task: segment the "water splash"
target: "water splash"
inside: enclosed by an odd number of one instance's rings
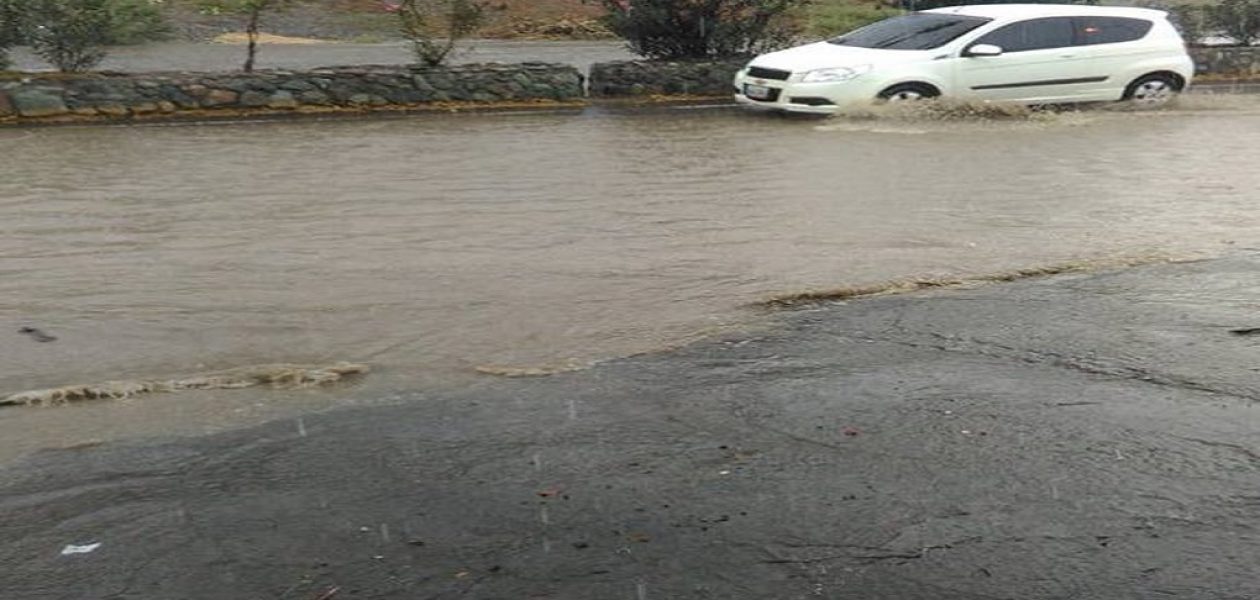
[[[200,374],[169,380],[139,380],[111,381],[98,384],[74,385],[16,393],[0,398],[0,405],[56,405],[79,401],[107,399],[123,399],[144,393],[220,389],[236,389],[267,385],[276,388],[304,388],[330,384],[351,376],[366,374],[370,369],[367,365],[343,362],[325,366],[278,364],[256,365]]]
[[[586,370],[597,364],[593,361],[583,361],[571,359],[560,363],[530,366],[485,365],[474,367],[476,372],[484,374],[510,378],[543,377],[562,373]]]

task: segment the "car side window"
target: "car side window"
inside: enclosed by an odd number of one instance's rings
[[[1153,26],[1152,22],[1147,20],[1117,17],[1076,17],[1077,43],[1081,45],[1091,45],[1126,42],[1140,39],[1146,36]]]
[[[978,39],[974,44],[991,44],[1001,47],[1005,53],[1066,47],[1074,45],[1075,34],[1072,17],[1053,17],[1028,20],[1007,25],[991,32]]]

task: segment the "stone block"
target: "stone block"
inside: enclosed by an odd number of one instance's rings
[[[235,91],[222,89],[209,89],[201,99],[201,105],[204,107],[214,107],[232,105],[238,101],[239,97]]]
[[[301,92],[298,97],[299,101],[304,104],[319,105],[327,105],[332,104],[332,100],[329,95],[321,91],[315,90]]]
[[[217,81],[215,83],[215,87],[229,90],[239,93],[237,94],[243,93],[251,89],[251,83],[250,79],[233,78]]]
[[[250,90],[241,94],[239,98],[239,104],[246,107],[250,107],[254,108],[266,106],[270,103],[271,98],[269,94],[261,91],[254,90]]]
[[[95,107],[97,112],[102,115],[113,117],[124,117],[130,115],[130,110],[126,105],[111,103],[107,103],[105,104],[100,104]]]
[[[44,89],[18,89],[9,92],[11,102],[19,115],[26,117],[44,117],[65,114],[69,110],[63,98],[58,92]]]
[[[293,79],[281,83],[278,87],[283,90],[287,90],[293,92],[300,92],[318,89],[316,85],[310,82],[298,79]]]
[[[181,92],[177,92],[166,95],[168,101],[173,103],[180,108],[185,109],[194,109],[199,108],[200,104],[195,98]]]
[[[291,91],[284,90],[280,90],[271,95],[268,100],[267,106],[271,108],[280,109],[290,109],[299,107],[299,103]]]
[[[412,82],[414,87],[422,92],[431,93],[437,90],[423,75],[416,74],[412,78]]]

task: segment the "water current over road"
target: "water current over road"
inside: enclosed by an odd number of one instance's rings
[[[915,276],[976,274],[1083,259],[1147,255],[1206,256],[1259,243],[1260,100],[1242,97],[1190,97],[1175,109],[1141,113],[1098,110],[992,120],[907,118],[796,120],[723,109],[617,110],[597,107],[580,112],[435,116],[380,120],[128,127],[73,127],[0,131],[0,392],[130,377],[169,375],[266,362],[364,361],[379,368],[358,388],[328,392],[225,391],[49,410],[0,410],[7,454],[44,445],[153,432],[198,431],[384,395],[407,387],[465,381],[479,365],[562,366],[668,347],[756,319],[746,305],[775,294]],[[16,333],[23,326],[37,326],[58,340],[42,344]]]

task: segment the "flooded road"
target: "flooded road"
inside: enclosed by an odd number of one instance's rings
[[[1207,256],[1257,244],[1260,151],[1246,132],[1260,133],[1260,101],[1247,97],[1191,97],[1174,109],[1143,114],[1100,110],[997,119],[877,118],[800,121],[723,109],[621,111],[595,107],[582,112],[437,116],[385,120],[130,127],[74,127],[0,131],[0,394],[56,385],[179,374],[259,363],[362,361],[378,369],[357,387],[305,392],[231,391],[155,396],[49,410],[0,410],[1,458],[38,447],[137,435],[197,432],[347,403],[379,400],[400,389],[469,382],[479,367],[559,369],[672,346],[755,321],[760,315],[746,305],[778,294],[910,277],[979,274],[1067,261],[1150,256]],[[34,326],[58,339],[43,344],[17,332]]]

